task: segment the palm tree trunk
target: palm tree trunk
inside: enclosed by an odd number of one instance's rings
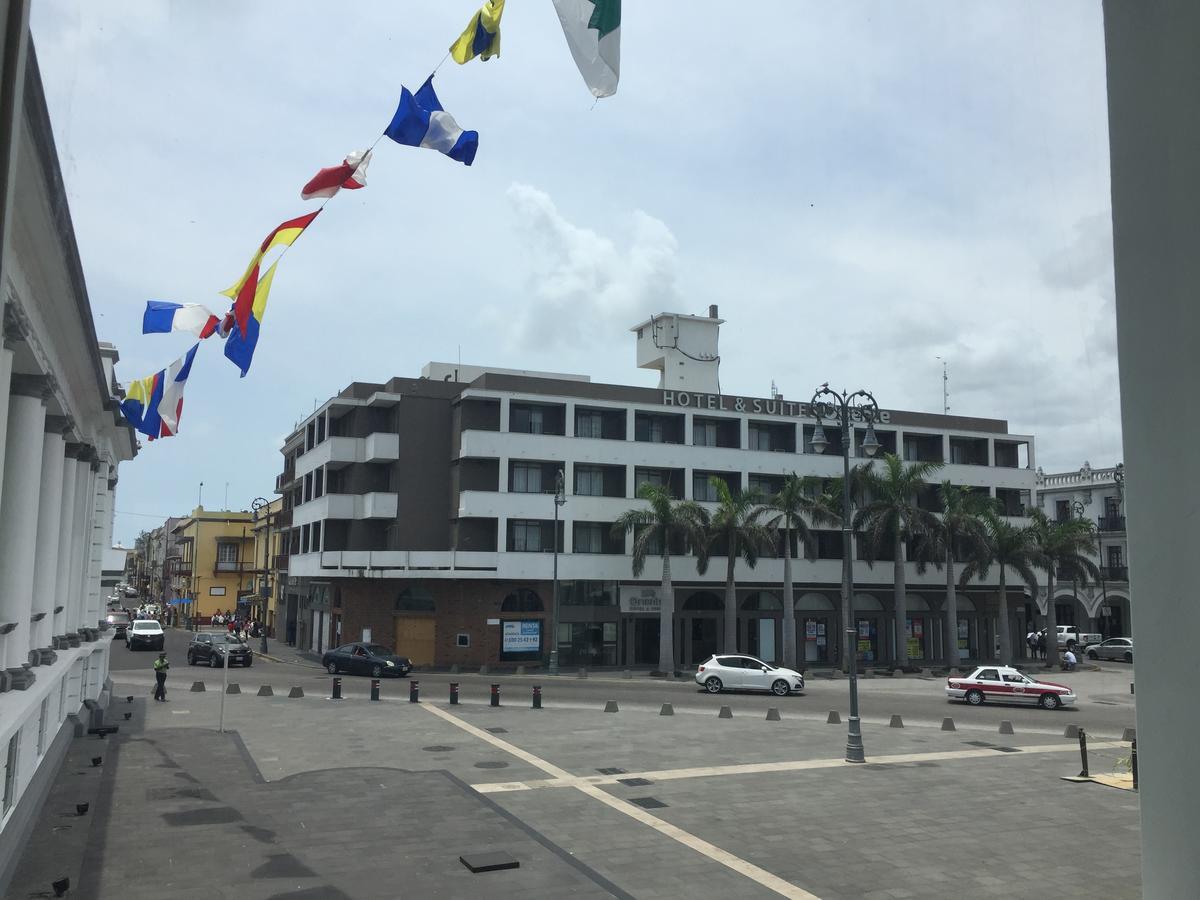
[[[1011,632],[1006,587],[1006,575],[1005,568],[1002,563],[999,568],[999,641],[1000,665],[1012,665]]]
[[[783,596],[783,651],[784,667],[796,669],[798,664],[797,657],[796,630],[790,548],[791,531],[790,524],[785,530],[785,542]]]
[[[660,610],[659,671],[669,676],[675,671],[673,644],[674,602],[669,553],[664,550],[662,568],[662,579],[660,601]]]
[[[1047,605],[1045,618],[1046,626],[1046,634],[1045,643],[1046,653],[1045,664],[1048,669],[1057,663],[1058,657],[1058,646],[1056,612],[1054,597],[1054,563],[1047,574]]]
[[[906,669],[910,664],[908,655],[907,638],[906,591],[906,573],[904,565],[903,541],[898,527],[894,539],[894,572],[895,648],[895,666]]]
[[[957,615],[953,549],[948,549],[946,555],[947,584],[944,628],[945,664],[947,668],[960,665],[957,642]]]
[[[737,653],[737,614],[735,580],[736,548],[732,539],[729,542],[727,562],[727,576],[725,594],[724,624],[725,628],[724,642],[725,652],[730,653]]]

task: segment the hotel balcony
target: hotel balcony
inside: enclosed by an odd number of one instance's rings
[[[355,520],[374,519],[395,519],[398,508],[398,493],[370,492],[363,494],[328,493],[299,507],[294,510],[294,525],[301,525],[328,519],[351,519]]]
[[[297,460],[296,475],[300,477],[324,465],[334,469],[357,463],[378,463],[396,461],[399,457],[399,434],[377,432],[361,438],[337,436],[328,438]]]
[[[1103,516],[1098,519],[1098,529],[1102,532],[1122,532],[1126,531],[1126,521],[1125,516]]]
[[[1105,581],[1114,582],[1128,582],[1128,567],[1124,566],[1107,566],[1101,568],[1101,574]]]

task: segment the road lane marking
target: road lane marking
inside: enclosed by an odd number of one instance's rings
[[[422,708],[487,743],[553,776],[553,780],[574,788],[637,821],[776,893],[791,900],[821,900],[817,896],[734,854],[672,824],[627,801],[609,794],[584,779],[576,777],[547,761],[429,704],[422,704]]]

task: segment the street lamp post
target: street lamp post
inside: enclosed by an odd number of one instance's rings
[[[1075,518],[1082,520],[1084,519],[1085,503],[1078,499],[1072,500],[1072,508]],[[1078,580],[1077,575],[1073,575],[1073,599],[1076,609],[1078,606]],[[1097,548],[1099,554],[1099,531],[1097,528]]]
[[[550,650],[548,668],[550,674],[555,675],[559,672],[557,631],[559,611],[558,578],[559,522],[559,508],[566,503],[564,477],[564,471],[560,468],[556,473],[554,501],[553,554],[552,612],[550,635]]]
[[[264,564],[263,584],[259,586],[258,592],[262,601],[262,613],[260,621],[261,637],[260,652],[264,654],[268,653],[268,647],[266,630],[267,610],[267,600],[270,595],[271,581],[270,577],[271,515],[269,507],[269,501],[260,497],[254,499],[251,504],[256,526],[258,517],[260,511],[264,511],[265,519]]]
[[[821,420],[829,419],[841,428],[841,445],[843,460],[842,508],[843,561],[842,584],[842,605],[846,620],[844,627],[849,673],[850,707],[845,761],[853,763],[865,763],[858,700],[856,638],[857,634],[853,598],[853,537],[850,482],[851,420],[866,421],[866,432],[861,447],[868,457],[873,456],[880,446],[873,428],[873,422],[878,418],[879,408],[872,394],[864,390],[836,393],[825,382],[814,394],[810,405],[817,422],[810,444],[817,453],[823,453],[828,443]]]

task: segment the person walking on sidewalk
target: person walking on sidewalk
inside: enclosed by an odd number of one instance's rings
[[[154,670],[156,681],[156,685],[154,693],[154,700],[165,702],[166,698],[165,686],[169,664],[166,653],[164,650],[154,662]]]

